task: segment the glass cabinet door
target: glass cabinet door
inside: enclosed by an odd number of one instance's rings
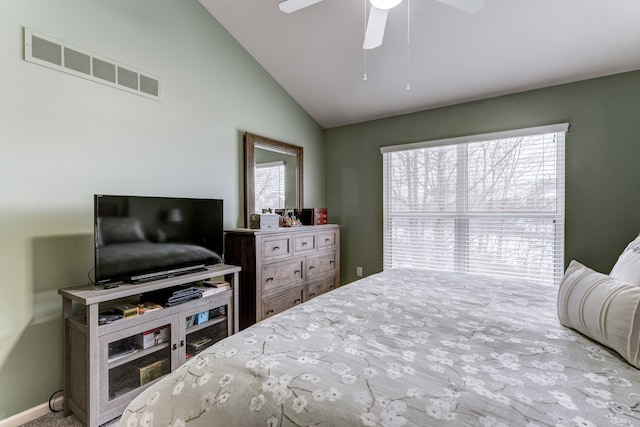
[[[144,325],[134,329],[108,335],[103,340],[103,344],[107,350],[102,353],[106,355],[106,369],[102,371],[106,377],[103,383],[107,389],[106,401],[110,402],[171,372],[172,350],[172,335],[173,325],[171,321],[167,320]]]
[[[210,308],[194,313],[189,314],[184,318],[186,335],[185,359],[187,360],[196,355],[206,348],[228,336],[228,329],[229,325],[227,305],[223,305],[214,308]]]

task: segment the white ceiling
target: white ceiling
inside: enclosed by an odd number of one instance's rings
[[[364,82],[365,55],[362,49],[365,21],[365,0],[326,0],[291,14],[282,13],[278,7],[279,0],[199,0],[205,7],[296,101],[324,128],[355,123],[505,94],[640,69],[640,0],[487,0],[485,6],[475,14],[468,14],[433,0],[406,0],[390,11],[383,46],[366,52],[366,72],[369,78]],[[407,4],[410,8],[410,60],[407,61]]]

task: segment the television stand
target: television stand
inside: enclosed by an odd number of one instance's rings
[[[239,310],[238,295],[240,266],[218,264],[196,272],[191,271],[181,275],[138,284],[119,283],[117,288],[107,289],[93,285],[84,285],[57,290],[63,299],[64,343],[64,416],[74,414],[89,427],[97,427],[119,416],[132,399],[164,375],[173,371],[205,347],[239,331]],[[110,311],[123,304],[134,307],[139,304],[155,302],[141,299],[141,295],[180,285],[196,284],[204,279],[222,277],[232,285],[230,289],[172,306],[150,310],[144,313],[100,324],[100,313]]]

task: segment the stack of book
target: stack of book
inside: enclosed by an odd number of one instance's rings
[[[138,304],[138,310],[140,314],[148,313],[149,312],[158,310],[163,309],[163,306],[159,304],[151,302],[143,302],[145,303]]]
[[[167,288],[145,293],[142,297],[142,301],[147,301],[155,303],[161,306],[168,307],[174,306],[191,300],[201,298],[199,290],[192,286],[175,286],[177,287]]]
[[[211,280],[204,280],[201,284],[195,287],[199,289],[203,297],[209,296],[221,292],[231,289],[230,283],[225,281]]]

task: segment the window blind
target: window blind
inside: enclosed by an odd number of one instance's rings
[[[255,194],[256,212],[261,212],[265,209],[279,209],[284,208],[285,194],[285,161],[269,162],[256,164],[255,175]]]
[[[544,284],[558,283],[563,274],[564,262],[564,144],[567,124],[543,127],[382,148],[384,173],[384,269],[407,266],[449,271],[467,272],[522,279]]]

